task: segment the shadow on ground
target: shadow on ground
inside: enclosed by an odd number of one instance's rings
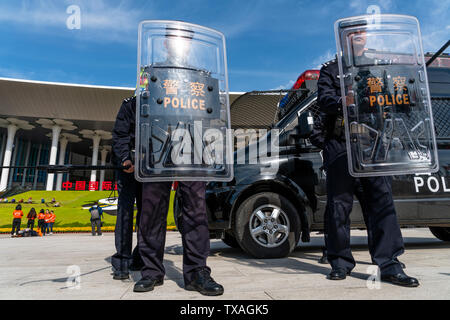
[[[51,279],[47,279],[30,281],[19,284],[19,286],[22,286],[34,283],[50,282],[59,283],[65,283],[71,279],[71,275],[68,275],[67,277]],[[111,268],[109,267],[110,266],[106,267],[90,271],[79,275],[80,277],[98,272]],[[64,287],[60,289],[65,289],[70,287]]]

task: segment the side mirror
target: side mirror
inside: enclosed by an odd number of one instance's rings
[[[308,137],[312,134],[314,123],[314,119],[311,111],[305,111],[300,114],[298,118],[298,137],[301,138],[310,138]]]

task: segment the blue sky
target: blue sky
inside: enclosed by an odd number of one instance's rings
[[[320,64],[332,58],[335,52],[333,24],[336,19],[365,13],[370,5],[378,5],[382,13],[406,14],[415,16],[420,20],[425,51],[435,51],[450,38],[450,0],[428,0],[334,1],[316,0],[312,1],[278,0],[240,1],[232,0],[219,1],[213,0],[121,0],[24,0],[20,1],[0,0],[0,77],[5,77],[35,80],[100,85],[134,87],[136,82],[135,78],[137,47],[137,28],[139,21],[147,19],[172,19],[186,21],[207,26],[223,32],[227,40],[227,47],[230,91],[268,90],[290,87],[301,72],[310,68],[319,68]],[[69,30],[65,24],[69,15],[65,10],[71,5],[78,5],[81,10],[81,30]]]

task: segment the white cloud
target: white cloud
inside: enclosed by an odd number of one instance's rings
[[[327,62],[335,58],[336,52],[330,49],[328,51],[312,61],[312,62],[310,65],[312,69],[321,69],[323,63]]]
[[[32,78],[35,74],[34,72],[24,72],[18,71],[13,69],[0,67],[0,77],[10,78],[21,79],[28,79]]]
[[[124,42],[130,41],[130,37],[135,42],[137,27],[143,13],[154,12],[151,10],[145,11],[133,8],[131,1],[122,1],[117,5],[111,5],[111,3],[103,0],[89,1],[84,0],[74,1],[64,1],[64,2],[48,0],[34,1],[23,0],[19,10],[16,5],[12,6],[9,4],[0,4],[0,22],[16,24],[18,28],[25,28],[33,32],[56,34],[67,30],[66,23],[69,16],[66,10],[69,5],[75,4],[80,6],[81,10],[81,30],[71,31],[70,35],[85,40],[103,41],[106,40]]]
[[[432,10],[427,10],[424,14],[424,19],[420,20],[421,25],[422,41],[423,43],[424,51],[436,52],[445,42],[449,40],[449,33],[450,25],[445,26],[450,19],[450,0],[435,0],[427,6]]]

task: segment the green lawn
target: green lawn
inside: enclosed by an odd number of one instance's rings
[[[49,209],[54,210],[56,217],[55,227],[81,227],[90,226],[90,214],[88,210],[82,208],[82,206],[90,204],[97,200],[106,198],[112,193],[109,191],[30,191],[7,198],[10,202],[13,197],[17,201],[21,199],[25,201],[31,196],[34,203],[30,204],[22,203],[22,208],[24,215],[21,228],[25,228],[27,223],[26,215],[33,206],[38,213],[40,209]],[[13,218],[12,213],[18,203],[0,203],[0,228],[11,228]],[[117,218],[104,212],[104,226],[114,226]],[[173,193],[172,192],[168,217],[168,226],[174,226],[175,224],[173,219],[172,206]],[[42,197],[49,203],[54,197],[62,206],[54,208],[51,203],[43,204],[39,203]],[[37,220],[34,225],[37,226]]]

